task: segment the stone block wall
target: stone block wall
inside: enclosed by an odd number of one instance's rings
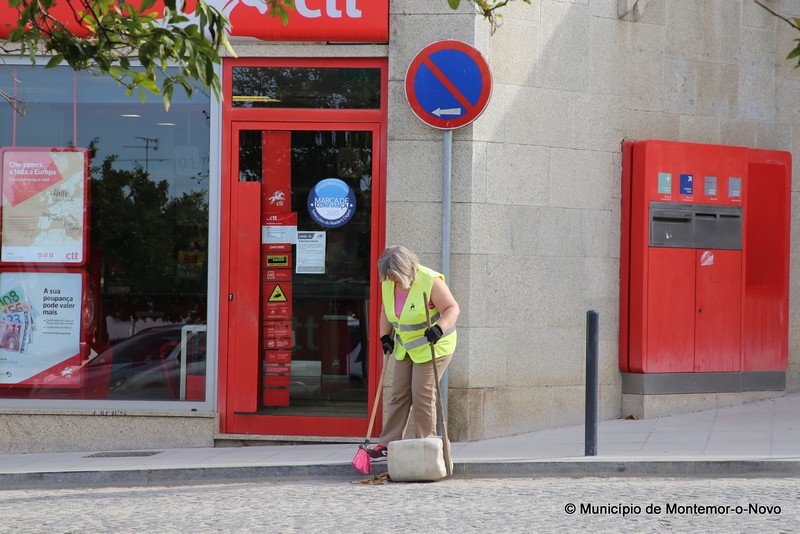
[[[444,2],[394,0],[391,5],[389,156],[387,198],[387,244],[402,243],[416,250],[426,265],[440,267],[441,219],[441,132],[425,125],[411,114],[402,84],[409,61],[425,44],[442,39],[460,39],[480,49],[492,66],[494,89],[489,107],[475,123],[454,132],[451,286],[462,307],[458,352],[449,371],[449,424],[452,439],[481,439],[579,423],[583,420],[585,313],[591,308],[600,311],[600,416],[604,419],[624,416],[618,360],[619,263],[621,142],[625,139],[659,139],[797,151],[800,110],[800,72],[784,59],[799,34],[749,0],[532,0],[531,6],[517,0],[506,7],[502,26],[491,36],[488,24],[463,6],[458,13],[449,12]],[[798,348],[798,236],[793,231],[789,387],[800,390],[800,352]],[[769,5],[787,15],[800,16],[800,1],[772,1]],[[798,222],[797,170],[793,187],[793,228]]]
[[[0,412],[0,454],[88,451],[113,451],[148,450],[170,448],[213,447],[219,423],[217,415],[206,413],[188,413],[121,410],[19,410],[7,409]]]

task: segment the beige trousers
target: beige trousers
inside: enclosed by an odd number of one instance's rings
[[[402,439],[409,421],[409,417],[413,413],[416,438],[422,438],[436,434],[436,398],[432,360],[424,363],[413,363],[407,355],[402,361],[394,360],[394,374],[392,383],[391,394],[387,408],[387,413],[379,443],[384,446],[393,441]],[[452,357],[452,354],[435,359],[440,380]]]

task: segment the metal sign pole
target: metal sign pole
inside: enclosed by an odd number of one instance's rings
[[[441,271],[445,278],[448,284],[450,284],[450,259],[451,237],[451,205],[452,159],[452,148],[453,130],[443,130],[443,159],[442,182],[442,246]],[[441,387],[443,408],[443,412],[447,415],[448,405],[448,371],[446,368],[441,378]]]

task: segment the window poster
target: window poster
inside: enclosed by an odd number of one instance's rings
[[[85,150],[68,148],[58,149],[11,148],[0,151],[2,162],[2,244],[0,250],[0,261],[7,263],[69,264],[82,265],[85,261],[85,241],[87,218],[87,190],[88,154]]]
[[[297,252],[295,272],[299,274],[325,274],[325,269],[326,237],[326,232],[302,231],[297,232]]]
[[[83,294],[83,272],[2,272],[0,276],[0,384],[13,384],[24,385],[45,384],[55,387],[76,387],[81,385],[81,314]]]

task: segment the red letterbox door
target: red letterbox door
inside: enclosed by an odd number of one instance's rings
[[[740,371],[741,332],[742,254],[737,250],[696,250],[696,307],[694,355],[694,372],[727,372]]]
[[[650,373],[661,372],[690,372],[693,366],[695,321],[695,251],[691,249],[667,248],[650,248],[649,253],[649,262],[647,304],[647,323],[651,326],[646,331],[646,350],[643,361],[643,370]]]

